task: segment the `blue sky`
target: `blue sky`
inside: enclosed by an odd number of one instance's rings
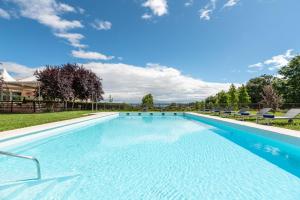
[[[102,77],[107,95],[111,94],[120,101],[137,101],[139,96],[150,91],[155,94],[160,101],[186,101],[203,98],[220,90],[228,88],[229,83],[244,83],[250,78],[264,73],[273,74],[289,60],[299,52],[300,46],[299,34],[300,4],[299,0],[167,0],[119,0],[115,1],[101,0],[94,1],[90,0],[83,1],[75,0],[0,0],[0,60],[10,72],[17,76],[23,76],[30,75],[35,68],[50,64],[60,64],[68,62],[78,62],[93,70]],[[178,97],[183,93],[185,97]]]

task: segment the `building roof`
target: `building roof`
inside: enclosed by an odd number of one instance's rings
[[[3,78],[4,82],[16,82],[16,80],[9,74],[5,68],[4,67],[1,71],[0,69],[0,77]]]

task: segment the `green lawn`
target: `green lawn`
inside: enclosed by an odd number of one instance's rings
[[[3,131],[26,127],[43,124],[53,122],[76,118],[81,117],[87,114],[91,113],[91,111],[70,111],[66,112],[47,113],[29,114],[0,114],[0,132]],[[300,119],[296,119],[293,123],[288,123],[287,120],[274,120],[272,124],[274,126],[290,129],[296,130],[300,130]],[[247,118],[246,116],[245,121],[256,123],[256,119],[254,118]],[[260,120],[259,123],[261,124],[265,124],[268,122],[265,120]],[[279,113],[279,112],[274,115],[283,115],[283,113]],[[232,116],[227,116],[226,117],[236,119]],[[221,116],[221,117],[225,117],[225,116]]]
[[[30,114],[0,114],[0,131],[12,130],[14,129],[26,127],[43,124],[53,122],[81,117],[87,114],[91,113],[91,111],[69,111],[65,112],[46,113]]]
[[[272,123],[269,125],[273,126],[290,129],[295,130],[299,130],[300,132],[300,115],[291,123],[289,123],[288,120],[281,119],[275,120],[271,120],[270,122]],[[234,119],[238,120],[242,120],[243,119],[239,117],[235,117],[232,115],[222,115],[219,117]],[[244,120],[250,122],[256,123],[256,118],[254,117],[244,117]],[[269,121],[264,119],[260,119],[259,122],[259,124],[265,124],[267,125]],[[276,111],[275,116],[281,116],[285,114],[282,112],[277,112]],[[200,113],[202,114],[206,114],[215,116],[219,116],[218,114],[212,113],[214,114],[206,113]],[[255,111],[251,111],[252,114],[254,114],[257,112]]]

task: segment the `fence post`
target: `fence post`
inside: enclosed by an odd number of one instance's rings
[[[11,102],[11,110],[10,108],[12,114],[13,112],[13,99]]]

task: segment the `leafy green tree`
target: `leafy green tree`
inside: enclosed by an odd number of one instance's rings
[[[222,91],[217,94],[217,103],[220,107],[224,108],[228,107],[229,103],[229,98],[226,92],[222,90]]]
[[[265,107],[268,107],[273,109],[273,111],[276,111],[278,109],[282,102],[282,97],[279,95],[277,93],[271,84],[269,85],[268,85],[263,88],[263,93],[262,91],[261,95],[263,99],[261,103],[263,103]]]
[[[247,91],[251,99],[252,103],[258,103],[262,101],[262,98],[261,93],[266,85],[268,85],[272,84],[274,77],[270,75],[266,75],[266,74],[259,77],[253,78],[248,81],[246,85]]]
[[[235,86],[234,85],[233,83],[230,87],[229,92],[228,90],[228,95],[229,105],[232,109],[236,110],[238,109],[238,105],[239,99],[238,92]]]
[[[216,96],[210,96],[206,98],[205,101],[205,108],[210,109],[211,109],[217,105],[217,100]]]
[[[283,94],[283,96],[286,102],[291,103],[299,103],[300,101],[300,55],[295,57],[289,62],[289,64],[288,65],[283,67],[279,70],[279,74],[284,77],[281,79],[283,80],[282,83],[283,88],[282,91],[284,91]]]
[[[247,91],[247,89],[244,84],[238,89],[239,95],[238,94],[239,99],[239,103],[240,107],[247,107],[251,102],[250,96],[249,95]]]
[[[205,106],[205,102],[203,101],[197,101],[195,104],[195,109],[198,110],[204,110]]]
[[[152,94],[149,94],[145,95],[142,99],[142,107],[147,108],[153,108],[153,105],[154,103]]]

